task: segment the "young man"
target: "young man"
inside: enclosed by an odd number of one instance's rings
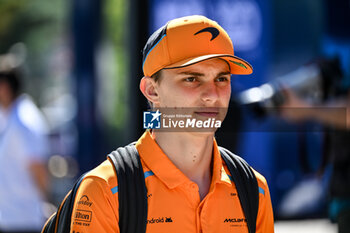
[[[147,130],[135,145],[140,156],[145,176],[145,180],[148,193],[148,212],[146,232],[192,233],[197,232],[248,232],[247,224],[234,183],[230,182],[230,175],[222,159],[214,137],[215,130],[200,132],[192,130],[178,132]],[[191,115],[199,119],[213,118],[223,121],[228,107],[231,91],[231,74],[248,74],[252,72],[251,66],[243,60],[234,56],[232,43],[228,35],[217,23],[202,16],[191,16],[172,20],[155,32],[149,39],[144,49],[143,68],[145,76],[140,81],[140,90],[155,109],[164,108],[171,109],[188,108]],[[72,216],[72,232],[119,232],[118,222],[119,218],[117,180],[111,161],[107,160],[90,172],[85,177],[78,191]],[[256,233],[270,233],[274,231],[272,210],[269,191],[266,180],[255,171],[259,188],[259,207],[256,225]],[[83,212],[89,213],[89,223],[75,217]]]

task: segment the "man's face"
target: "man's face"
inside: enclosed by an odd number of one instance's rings
[[[214,117],[221,120],[225,117],[231,94],[230,72],[228,64],[223,60],[216,58],[204,61],[185,67],[173,69],[164,69],[161,74],[162,76],[160,81],[155,83],[155,89],[158,96],[157,101],[153,103],[154,107],[163,108],[189,108],[194,109],[192,113],[198,117]]]

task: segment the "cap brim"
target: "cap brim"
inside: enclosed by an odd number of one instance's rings
[[[226,61],[230,67],[230,70],[231,74],[246,75],[250,74],[254,71],[253,70],[252,66],[246,61],[238,57],[232,55],[226,54],[212,54],[208,55],[205,55],[197,57],[189,58],[172,64],[168,66],[164,67],[164,69],[172,69],[184,67],[192,65],[196,63],[210,59],[216,58],[220,58]]]

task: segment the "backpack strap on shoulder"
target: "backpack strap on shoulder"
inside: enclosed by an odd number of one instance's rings
[[[228,150],[222,147],[219,147],[220,153],[222,158],[225,162],[232,177],[232,181],[235,183],[241,205],[243,209],[247,222],[249,233],[256,233],[256,224],[257,216],[259,205],[259,194],[258,185],[256,177],[254,173],[250,167],[247,162],[240,157],[234,154]]]
[[[119,148],[108,155],[114,166],[118,181],[119,212],[119,223],[120,233],[142,233],[146,232],[147,214],[148,211],[147,206],[147,191],[145,183],[144,174],[139,155],[134,142],[124,147]]]

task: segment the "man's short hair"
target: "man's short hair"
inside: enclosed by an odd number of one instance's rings
[[[152,80],[153,78],[155,82],[160,82],[162,77],[162,70],[160,70],[158,71],[150,77],[152,78]]]
[[[158,71],[150,77],[156,82],[156,83],[158,82],[159,84],[162,78],[163,78],[162,71],[163,70],[160,70]],[[152,102],[148,100],[148,104],[151,109],[153,108],[153,104]]]

